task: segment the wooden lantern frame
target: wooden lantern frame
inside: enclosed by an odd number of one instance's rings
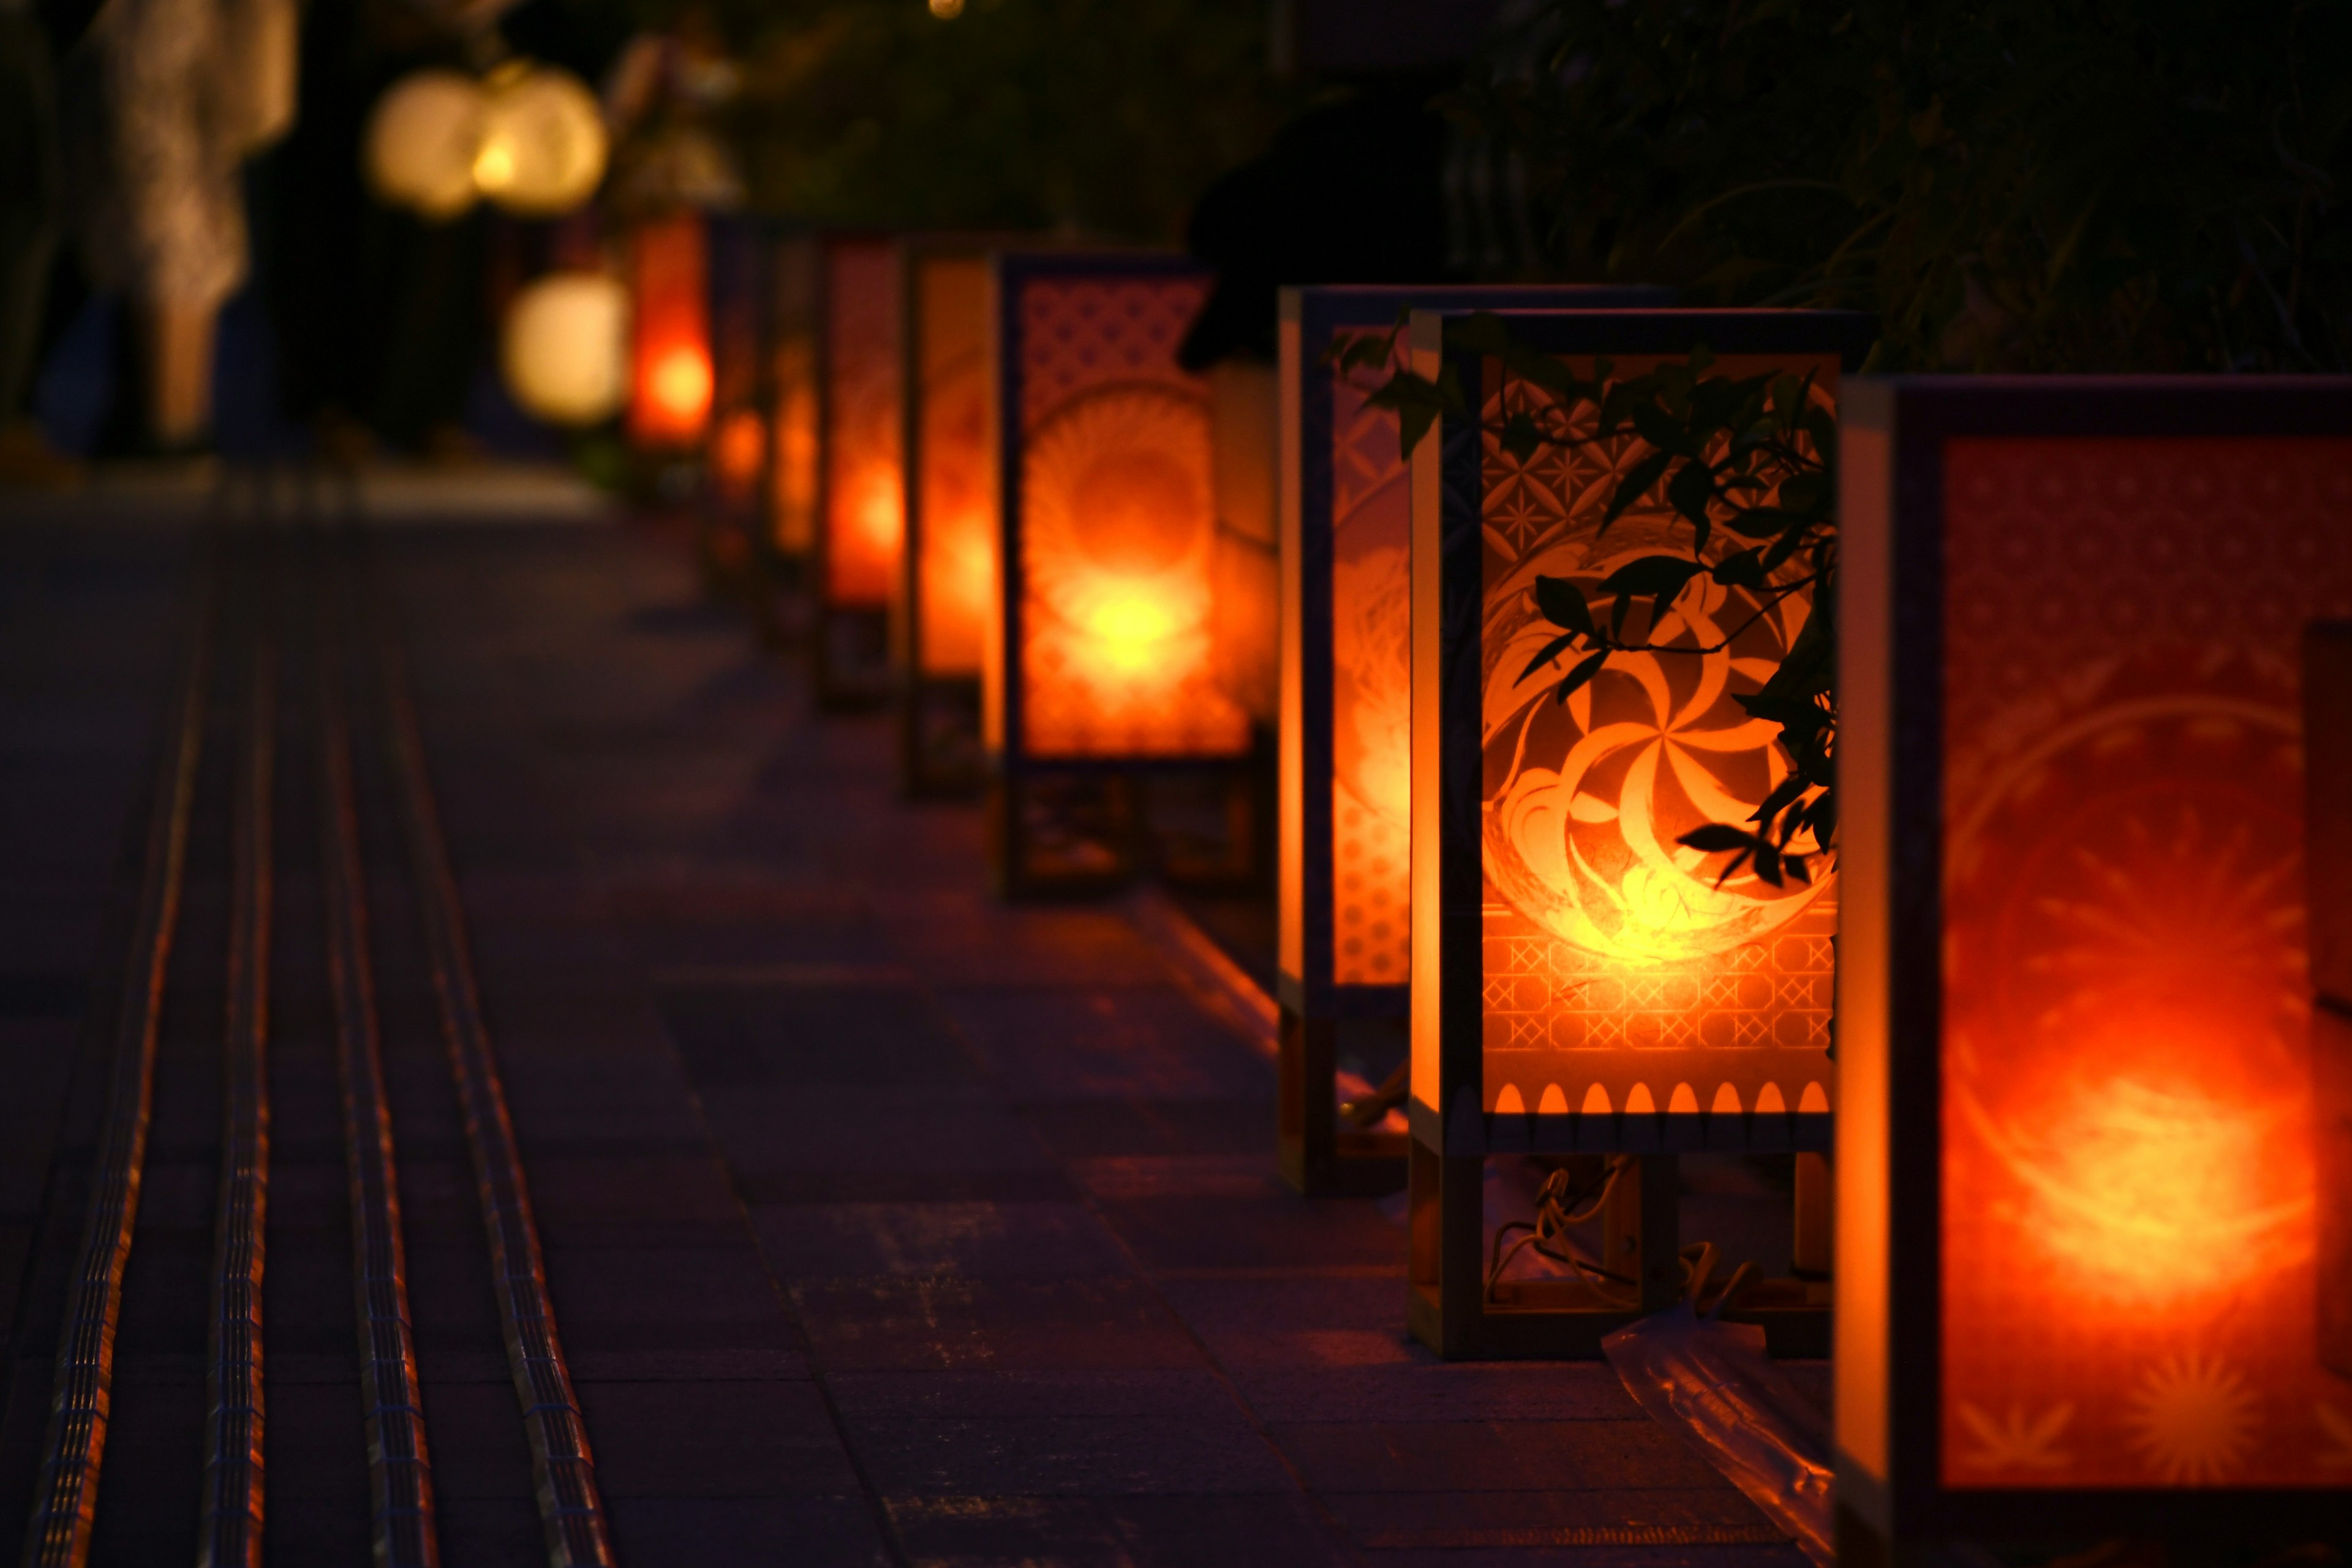
[[[811,556],[814,689],[819,706],[836,710],[877,708],[890,700],[898,677],[891,655],[890,626],[897,575],[879,599],[844,600],[835,595],[834,585],[839,458],[835,420],[840,412],[838,369],[852,352],[837,332],[835,268],[838,253],[852,247],[879,251],[903,274],[903,252],[898,236],[887,230],[836,229],[820,234],[814,290],[818,449],[814,548]],[[903,374],[904,316],[899,317],[893,344],[880,355],[893,379]],[[903,311],[904,286],[895,283],[888,290],[891,310]],[[899,440],[904,414],[887,423],[890,439]],[[899,452],[900,492],[903,505],[905,462]],[[903,411],[906,388],[898,386],[897,401]]]
[[[1022,303],[1029,284],[1059,280],[1197,281],[1205,289],[1213,274],[1189,257],[1160,251],[1001,250],[993,254],[999,506],[997,625],[991,635],[983,707],[989,768],[986,805],[992,868],[998,892],[1010,899],[1085,896],[1114,889],[1139,875],[1151,858],[1145,824],[1148,794],[1158,782],[1205,776],[1228,795],[1244,830],[1254,801],[1248,747],[1210,757],[1148,753],[1037,756],[1025,742],[1024,711],[1029,702],[1023,656],[1024,431],[1022,412],[1026,369]],[[1089,795],[1097,816],[1097,840],[1109,854],[1109,862],[1089,868],[1043,868],[1029,815],[1039,795],[1059,789]],[[1217,881],[1222,869],[1161,864],[1158,868],[1175,880]],[[1255,835],[1238,828],[1232,836],[1245,855]]]
[[[2347,1490],[2302,1488],[2086,1489],[1947,1486],[1943,1476],[1944,1231],[1945,699],[1947,444],[1967,438],[2352,437],[2352,378],[2219,376],[1898,378],[1853,383],[1842,402],[1841,874],[1845,903],[1839,992],[1842,1099],[1837,1127],[1837,1518],[1840,1563],[1871,1564],[1906,1559],[1914,1544],[1947,1538],[2020,1542],[2071,1533],[2191,1536],[2211,1540],[2341,1534],[2352,1519]]]
[[[767,464],[761,486],[759,553],[770,593],[768,614],[775,640],[790,643],[806,637],[814,608],[808,602],[818,533],[822,432],[820,400],[818,290],[822,251],[820,231],[796,224],[772,225],[762,275],[764,335],[762,374],[768,409]]]
[[[1801,1157],[1829,1146],[1828,1112],[1741,1110],[1731,1126],[1715,1111],[1511,1114],[1512,1127],[1485,1109],[1484,862],[1478,833],[1483,791],[1480,729],[1486,432],[1478,395],[1488,357],[1445,342],[1445,329],[1471,312],[1415,310],[1410,329],[1414,371],[1432,379],[1450,371],[1471,406],[1445,411],[1411,457],[1413,583],[1412,1079],[1409,1185],[1408,1323],[1415,1337],[1447,1359],[1598,1356],[1602,1337],[1680,1297],[1677,1156],[1684,1152],[1723,1149],[1799,1152],[1799,1229],[1827,1218],[1822,1168]],[[1499,1300],[1487,1294],[1483,1190],[1488,1156],[1514,1152],[1626,1156],[1602,1214],[1606,1256],[1639,1286],[1636,1304],[1612,1300],[1579,1278],[1511,1281]],[[1632,310],[1505,313],[1514,338],[1534,351],[1563,356],[1679,356],[1702,343],[1718,356],[1782,354],[1857,367],[1875,333],[1871,317],[1838,311]],[[1778,1352],[1822,1355],[1828,1346],[1826,1288],[1817,1282],[1768,1280],[1747,1291],[1727,1316],[1761,1325]]]
[[[1674,304],[1675,290],[1650,287],[1350,285],[1283,289],[1279,301],[1281,703],[1277,880],[1280,926],[1277,947],[1278,1057],[1277,1159],[1286,1180],[1307,1195],[1367,1195],[1392,1192],[1404,1185],[1408,1133],[1342,1126],[1335,1083],[1342,1034],[1379,1019],[1402,1023],[1408,1016],[1408,984],[1343,983],[1337,978],[1334,578],[1339,524],[1333,371],[1323,362],[1337,339],[1394,330],[1403,310],[1661,308]],[[1392,441],[1397,423],[1393,413],[1380,415]]]

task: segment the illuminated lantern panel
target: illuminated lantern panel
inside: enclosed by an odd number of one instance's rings
[[[763,384],[763,237],[753,221],[731,216],[709,219],[709,289],[714,378],[712,430],[708,447],[703,541],[706,569],[722,584],[743,585],[754,564],[760,529],[759,500],[767,451]]]
[[[1370,405],[1366,395],[1406,360],[1401,337],[1387,363],[1346,371],[1326,361],[1335,343],[1392,335],[1400,309],[1606,308],[1671,303],[1669,289],[1347,287],[1284,291],[1279,363],[1282,755],[1279,950],[1284,1034],[1281,1157],[1287,1177],[1307,1192],[1392,1188],[1403,1182],[1404,1123],[1401,1113],[1372,1117],[1366,1093],[1401,1066],[1410,952],[1410,492],[1394,412]],[[1367,1106],[1346,1121],[1335,1114],[1343,1098]]]
[[[886,694],[889,679],[888,614],[898,585],[904,527],[902,440],[903,279],[899,246],[887,237],[833,236],[824,240],[823,278],[821,504],[818,686],[821,697],[835,701],[873,701]]]
[[[633,440],[642,447],[676,449],[699,445],[707,427],[714,392],[706,292],[707,252],[704,221],[696,215],[683,215],[640,226],[632,236],[633,369],[628,428]]]
[[[1693,530],[1654,491],[1601,528],[1616,483],[1654,450],[1639,437],[1600,437],[1591,404],[1568,408],[1492,357],[1448,344],[1441,351],[1476,411],[1444,419],[1417,454],[1412,479],[1411,772],[1413,1201],[1416,1226],[1443,1232],[1415,1274],[1414,1328],[1444,1354],[1592,1352],[1599,1333],[1680,1290],[1671,1175],[1677,1152],[1824,1149],[1836,1090],[1829,1053],[1838,877],[1825,867],[1777,887],[1676,842],[1703,825],[1744,822],[1790,771],[1777,729],[1740,705],[1776,671],[1814,611],[1808,590],[1778,595],[1695,578],[1643,636],[1654,651],[1620,652],[1563,702],[1551,680],[1521,679],[1559,631],[1536,606],[1538,577],[1567,579],[1604,607],[1601,583],[1632,559],[1690,552]],[[1474,1194],[1489,1153],[1640,1152],[1649,1194],[1635,1241],[1643,1260],[1619,1287],[1573,1276],[1486,1287],[1484,1227]],[[1722,377],[1809,375],[1817,403],[1833,408],[1841,365],[1860,359],[1869,323],[1844,313],[1617,310],[1507,314],[1513,335],[1588,378],[1605,356],[1620,379],[1641,376],[1706,344]],[[1751,1289],[1739,1309],[1788,1349],[1825,1338],[1825,1291],[1781,1279]],[[1523,412],[1577,438],[1514,457],[1502,441],[1506,419]],[[1415,369],[1439,371],[1442,332],[1461,312],[1415,312]],[[1738,542],[1719,532],[1706,559],[1729,553]]]
[[[1232,763],[1250,751],[1249,716],[1220,686],[1213,643],[1212,574],[1216,529],[1206,387],[1177,366],[1176,349],[1207,290],[1204,274],[1174,258],[1055,254],[1001,258],[997,297],[1003,386],[1003,629],[987,661],[986,728],[1003,787],[1018,796],[1039,767],[1129,770],[1138,764]],[[1013,800],[998,815],[1013,839],[1027,836],[1025,806]]]
[[[774,246],[771,276],[770,416],[767,507],[770,546],[782,561],[797,565],[814,555],[817,533],[820,437],[817,340],[820,243],[812,234],[781,236]]]
[[[2316,1323],[2352,1281],[2318,1279],[2313,984],[2306,946],[2304,700],[2305,627],[2352,609],[2352,384],[2092,380],[1872,384],[1847,415],[1843,767],[1855,778],[1844,815],[1849,905],[1840,1040],[1853,1118],[1841,1131],[1841,1181],[1877,1184],[1885,1196],[1841,1202],[1839,1440],[1845,1495],[1882,1535],[2027,1533],[2053,1517],[2142,1531],[2257,1489],[2352,1487],[2352,1379],[2323,1368]],[[2277,1492],[2246,1521],[2288,1529]],[[1937,852],[1889,859],[1889,842]]]
[[[900,597],[903,661],[908,669],[904,758],[908,786],[915,794],[968,791],[980,780],[979,701],[984,642],[993,620],[998,493],[990,331],[991,271],[985,251],[917,244],[908,253],[909,500],[906,587]]]

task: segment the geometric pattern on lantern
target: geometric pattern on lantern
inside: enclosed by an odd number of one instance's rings
[[[2323,1370],[2316,1349],[2309,985],[2304,949],[2298,641],[2308,620],[2352,613],[2352,442],[2178,439],[1954,440],[1946,448],[1943,1281],[1944,1477],[1950,1487],[2217,1487],[2342,1485],[2330,1458],[2352,1384]]]
[[[1483,484],[1486,603],[1482,628],[1485,1104],[1490,1109],[1821,1110],[1834,984],[1835,873],[1816,860],[1812,882],[1773,888],[1748,870],[1717,883],[1720,860],[1676,844],[1694,826],[1744,820],[1789,771],[1775,725],[1750,718],[1736,699],[1768,680],[1811,612],[1809,595],[1762,606],[1750,594],[1696,578],[1646,640],[1683,651],[1615,655],[1599,677],[1559,703],[1553,679],[1518,677],[1558,629],[1540,616],[1532,593],[1538,575],[1571,578],[1594,599],[1598,583],[1627,561],[1658,552],[1686,552],[1690,531],[1654,491],[1600,531],[1617,479],[1648,454],[1638,438],[1543,445],[1523,460],[1502,449],[1499,432],[1508,412],[1550,403],[1548,394],[1512,379],[1486,388]],[[1570,421],[1571,435],[1589,435],[1596,413],[1587,405]],[[1786,366],[1724,362],[1729,375]]]
[[[1205,290],[1198,279],[1029,279],[1019,299],[1022,514],[1018,521],[1022,749],[1035,758],[1232,756],[1249,747],[1248,716],[1217,687],[1213,658],[1210,566],[1216,529],[1206,389],[1177,366],[1175,350]]]
[[[1410,487],[1394,411],[1370,405],[1348,373],[1332,371],[1332,700],[1334,901],[1333,982],[1339,984],[1402,984],[1410,976]]]
[[[888,240],[837,240],[827,247],[826,303],[827,437],[823,448],[827,468],[826,600],[835,605],[872,607],[891,604],[897,596],[904,529],[901,404],[901,266],[896,243]]]

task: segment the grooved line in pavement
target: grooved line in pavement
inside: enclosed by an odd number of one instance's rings
[[[123,1279],[137,1212],[150,1120],[158,1027],[173,937],[178,915],[215,636],[218,561],[208,552],[199,581],[193,637],[152,809],[137,919],[127,965],[99,1165],[60,1336],[52,1406],[22,1560],[31,1568],[79,1568],[89,1552],[110,1403],[113,1351]]]
[[[224,1111],[208,1343],[206,1434],[197,1568],[260,1568],[264,1492],[263,1286],[269,1152],[268,1037],[273,859],[270,822],[275,749],[276,660],[268,631],[256,630],[231,826],[233,866],[224,1044]],[[249,610],[266,625],[266,610]]]
[[[386,712],[386,731],[425,942],[489,1245],[494,1281],[511,1371],[530,1443],[537,1497],[551,1568],[583,1568],[614,1562],[583,1422],[560,1343],[524,1173],[471,967],[462,908],[433,797],[419,722],[387,616],[380,604],[369,605]]]
[[[378,1568],[437,1568],[441,1557],[409,1300],[392,1122],[384,1084],[373,966],[368,945],[366,888],[352,763],[345,648],[334,633],[335,618],[315,591],[313,629],[319,697],[323,892],[352,1230],[362,1391],[369,1453],[373,1553]]]

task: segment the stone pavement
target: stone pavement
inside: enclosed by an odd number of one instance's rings
[[[1121,905],[1007,909],[986,894],[977,809],[898,803],[887,720],[814,715],[797,671],[700,599],[685,544],[644,524],[387,527],[376,547],[399,606],[485,996],[536,1202],[554,1297],[625,1563],[732,1563],[1592,1565],[1798,1568],[1803,1558],[1676,1436],[1645,1419],[1603,1364],[1442,1365],[1404,1339],[1402,1232],[1371,1204],[1297,1200],[1272,1173],[1273,1068],[1261,1046],[1213,1014]],[[111,685],[58,677],[74,583],[0,591],[44,604],[38,636],[0,626],[0,700],[89,751],[82,831],[37,867],[25,823],[70,781],[10,743],[1,781],[8,933],[29,942],[42,907],[85,912],[115,856],[143,729],[115,711],[169,662],[150,623],[184,544],[157,534],[108,623],[125,628]],[[436,1321],[481,1315],[479,1267],[454,1240],[470,1194],[448,1130],[401,1125],[420,1343],[451,1565],[539,1560],[511,1395],[496,1367],[461,1365]],[[15,1119],[0,1180],[0,1240],[30,1227],[42,1184],[16,1154],[64,1091],[29,1091],[69,1035],[96,917],[75,911],[65,959],[19,944],[0,961],[0,1109]],[[272,1509],[339,1509],[362,1467],[273,1458]],[[386,1000],[387,1052],[430,1032],[422,1005]],[[3,1447],[11,1467],[39,1400],[13,1378]],[[425,1119],[420,1095],[394,1082],[395,1118]]]

